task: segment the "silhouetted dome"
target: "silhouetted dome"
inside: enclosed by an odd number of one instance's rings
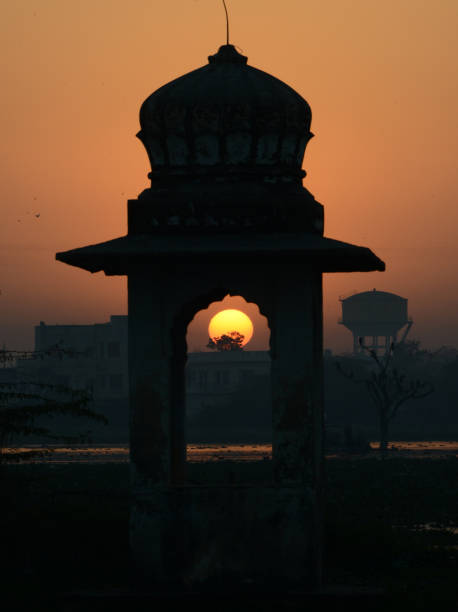
[[[407,302],[406,298],[400,296],[392,293],[383,291],[379,291],[374,288],[372,291],[367,291],[354,294],[344,299],[341,299],[342,302],[351,303],[361,302],[380,303],[384,302],[387,303],[389,302],[394,303],[402,303]]]
[[[295,177],[300,178],[305,175],[301,168],[306,145],[312,135],[310,131],[311,111],[307,102],[289,86],[269,74],[247,65],[247,58],[237,52],[232,45],[223,45],[217,54],[209,57],[209,64],[182,76],[163,86],[146,99],[140,110],[141,131],[137,135],[146,147],[152,167],[152,178],[166,176],[212,174],[217,176],[240,175]]]

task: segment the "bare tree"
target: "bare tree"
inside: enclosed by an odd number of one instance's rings
[[[388,447],[390,423],[396,418],[402,405],[409,400],[423,398],[435,391],[432,383],[413,378],[404,372],[400,371],[397,366],[395,356],[397,350],[400,346],[392,343],[384,355],[380,356],[373,350],[363,345],[361,338],[360,345],[367,353],[371,357],[373,366],[365,377],[359,378],[355,376],[354,372],[344,369],[340,363],[335,364],[339,371],[350,380],[357,384],[364,384],[376,409],[379,421],[380,435],[379,449],[385,453]]]
[[[24,380],[1,380],[0,385],[0,464],[6,459],[5,448],[13,439],[19,437],[36,436],[56,442],[75,443],[88,441],[90,432],[82,432],[76,435],[66,435],[59,432],[55,433],[49,428],[40,423],[41,417],[52,417],[60,415],[75,417],[80,417],[107,424],[106,417],[92,409],[90,405],[92,398],[91,392],[86,389],[74,389],[64,385],[58,385],[50,383]],[[57,356],[61,359],[68,354],[73,357],[78,354],[74,351],[66,351],[55,346],[45,352],[24,351],[8,351],[4,349],[0,352],[0,364],[14,364],[17,359],[41,359],[50,355]],[[17,452],[9,456],[18,459],[22,459],[39,454],[45,454],[50,451],[45,449],[40,451],[31,451]]]

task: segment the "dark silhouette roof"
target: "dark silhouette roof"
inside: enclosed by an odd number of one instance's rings
[[[263,177],[270,174],[300,177],[304,176],[301,166],[306,145],[310,138],[311,110],[309,105],[297,92],[280,80],[247,64],[247,58],[237,52],[233,45],[223,45],[215,55],[209,57],[209,64],[182,76],[164,85],[145,100],[140,111],[141,130],[137,135],[146,147],[152,167],[152,178],[166,174],[179,175],[206,173],[211,169],[221,174],[247,171],[252,175],[254,170]]]
[[[323,237],[315,234],[298,233],[296,234],[251,234],[234,236],[230,234],[212,236],[195,234],[191,235],[174,234],[152,235],[129,235],[101,243],[55,254],[57,260],[94,272],[104,270],[107,275],[127,274],[130,264],[143,260],[159,260],[173,257],[187,262],[204,258],[229,256],[233,259],[256,255],[271,258],[275,262],[283,261],[287,264],[288,259],[303,261],[304,265],[311,264],[318,270],[323,272],[384,271],[386,265],[367,248]]]
[[[55,254],[57,260],[94,272],[102,270],[108,275],[126,274],[137,263],[166,260],[204,262],[210,257],[220,261],[229,258],[243,264],[244,259],[264,260],[289,267],[311,266],[318,272],[384,271],[386,265],[368,249],[323,237],[323,208],[301,184],[305,173],[301,168],[306,145],[310,138],[311,111],[307,102],[289,86],[269,74],[247,65],[247,59],[231,45],[224,45],[209,60],[209,64],[168,83],[147,98],[140,110],[141,130],[138,135],[145,146],[152,165],[152,186],[128,204],[128,236]]]
[[[400,296],[399,295],[384,291],[377,291],[375,288],[371,291],[367,291],[358,293],[350,296],[341,300],[341,301],[345,302],[352,301],[365,301],[369,300],[374,301],[407,301],[407,299]]]

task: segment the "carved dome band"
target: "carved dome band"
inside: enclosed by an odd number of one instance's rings
[[[208,65],[193,71],[161,87],[144,102],[140,111],[141,130],[137,135],[146,147],[152,169],[151,177],[207,174],[229,176],[239,173],[245,176],[281,176],[301,179],[304,175],[301,169],[305,148],[312,135],[310,131],[311,111],[306,101],[291,88],[281,81],[246,64],[246,58],[238,53],[232,45],[224,45],[215,56],[210,56]]]

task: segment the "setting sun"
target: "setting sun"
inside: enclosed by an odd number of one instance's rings
[[[209,324],[208,330],[210,338],[219,337],[224,334],[228,335],[234,331],[238,332],[244,336],[242,344],[244,346],[249,342],[253,334],[253,325],[251,319],[242,311],[235,309],[227,309],[219,312],[213,316]]]

